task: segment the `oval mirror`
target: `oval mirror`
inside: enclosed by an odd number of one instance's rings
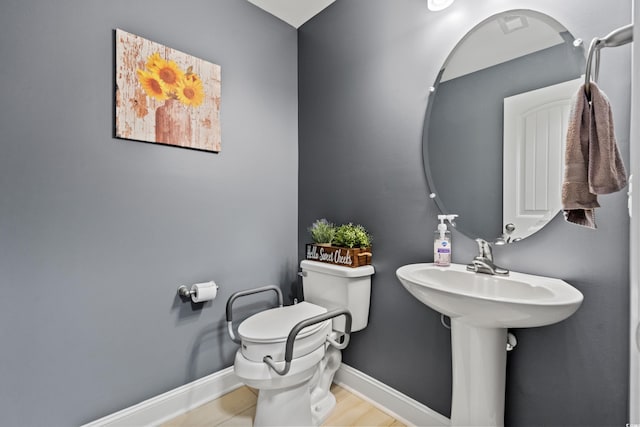
[[[562,25],[547,15],[529,10],[511,10],[493,16],[473,28],[454,48],[439,73],[430,96],[424,122],[423,151],[425,170],[430,191],[441,213],[458,213],[457,228],[471,238],[480,238],[498,243],[509,243],[526,237],[544,227],[559,211],[565,138],[571,99],[579,88],[585,64],[584,47]]]

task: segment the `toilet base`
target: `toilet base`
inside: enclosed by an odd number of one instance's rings
[[[341,351],[331,346],[327,345],[327,350],[314,376],[310,381],[311,397],[311,408],[314,424],[314,426],[319,426],[325,421],[336,406],[336,401],[335,397],[330,390],[331,385],[336,372],[340,366],[341,362]],[[334,340],[337,337],[333,336]]]
[[[330,391],[325,395],[318,401],[314,403],[311,409],[312,412],[313,426],[320,426],[329,416],[335,407],[336,405],[336,399],[334,395]]]
[[[313,425],[311,409],[309,385],[307,381],[299,385],[285,389],[279,389],[269,390],[263,389],[259,391],[254,422],[254,427],[269,426],[309,426]]]
[[[238,350],[234,366],[235,372],[239,379],[247,385],[258,389],[258,396],[254,426],[319,426],[325,421],[336,406],[336,400],[330,389],[335,374],[341,363],[341,351],[326,344],[311,353],[293,361],[290,372],[284,376],[279,376],[264,363],[249,361]]]

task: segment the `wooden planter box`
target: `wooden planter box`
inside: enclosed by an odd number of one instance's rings
[[[347,267],[358,267],[371,264],[372,253],[370,252],[370,248],[348,248],[332,246],[328,246],[312,243],[306,245],[306,259],[316,261],[324,262]]]

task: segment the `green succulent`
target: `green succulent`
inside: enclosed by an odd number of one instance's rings
[[[371,246],[372,237],[361,224],[355,225],[351,223],[340,225],[336,230],[333,243],[338,246],[353,248],[367,248]]]
[[[324,218],[315,221],[309,229],[308,229],[314,242],[320,244],[331,244],[334,238],[336,231],[335,225],[329,222]]]

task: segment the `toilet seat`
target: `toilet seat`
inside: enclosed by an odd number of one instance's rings
[[[326,308],[307,302],[302,302],[294,305],[266,310],[253,315],[242,322],[238,328],[238,334],[241,339],[241,354],[250,361],[262,362],[264,357],[268,355],[276,362],[284,360],[285,345],[288,335],[296,324],[302,321],[327,312]],[[293,354],[293,358],[301,357],[312,352],[325,343],[327,337],[331,332],[331,319],[320,323],[309,326],[301,330],[296,337]]]
[[[234,373],[244,384],[257,389],[276,389],[293,386],[309,380],[316,371],[325,354],[325,347],[318,347],[313,351],[292,361],[290,370],[286,375],[282,376],[278,375],[275,371],[262,361],[258,362],[249,360],[242,355],[241,351],[236,352],[234,363]],[[285,362],[276,362],[277,367],[282,368]]]

